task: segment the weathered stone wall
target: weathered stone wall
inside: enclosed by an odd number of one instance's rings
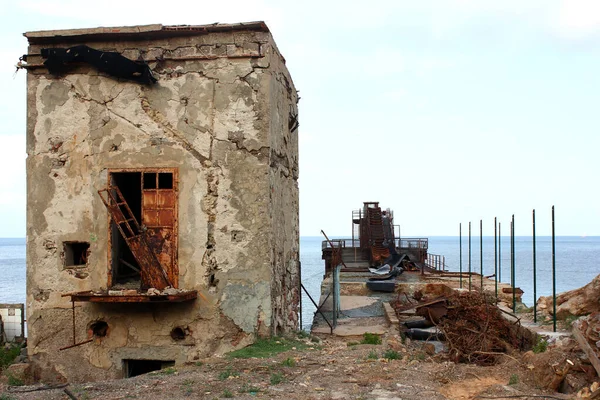
[[[271,205],[270,209],[273,238],[272,247],[274,254],[271,259],[272,264],[271,287],[273,302],[273,328],[276,333],[285,332],[298,327],[298,308],[300,296],[299,252],[299,233],[298,164],[298,111],[297,106],[298,98],[291,79],[280,57],[274,57],[272,63],[271,81],[270,138],[271,155],[269,177],[271,184]]]
[[[130,58],[146,57],[159,81],[150,87],[114,79],[83,65],[61,77],[50,76],[45,69],[31,66],[28,72],[27,177],[27,261],[28,351],[40,379],[82,381],[124,376],[122,359],[152,359],[185,362],[215,353],[221,353],[252,342],[256,335],[295,328],[298,293],[298,195],[297,132],[289,132],[290,114],[297,115],[295,88],[268,31],[219,33],[145,41],[89,42],[95,49],[117,51]],[[108,168],[177,167],[179,179],[178,252],[179,288],[200,290],[201,296],[194,302],[175,304],[106,304],[76,303],[76,341],[88,340],[90,323],[100,319],[109,323],[108,335],[89,344],[59,352],[58,348],[72,344],[71,302],[61,294],[86,290],[108,289],[108,214],[97,193],[107,185]],[[91,245],[86,268],[64,268],[62,254],[64,241],[88,241]],[[188,334],[182,342],[171,339],[170,331],[179,326]],[[29,54],[39,54],[41,47],[67,47],[71,44],[55,42],[52,46],[30,45]]]

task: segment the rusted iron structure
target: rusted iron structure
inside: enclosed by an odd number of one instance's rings
[[[345,265],[350,262],[367,262],[372,266],[381,265],[390,255],[390,249],[394,247],[398,253],[405,254],[410,262],[434,269],[443,265],[443,263],[428,262],[428,238],[402,238],[394,232],[394,226],[394,212],[388,208],[384,210],[380,207],[379,202],[364,202],[362,208],[352,211],[352,239],[327,239],[322,242],[322,258],[325,262],[325,274],[328,275],[336,265],[343,264],[342,272],[346,270],[356,270],[355,266]],[[358,231],[358,237],[354,236]]]

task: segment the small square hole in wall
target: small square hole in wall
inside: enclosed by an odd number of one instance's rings
[[[64,254],[64,265],[65,267],[86,265],[88,260],[90,244],[87,242],[63,242]]]

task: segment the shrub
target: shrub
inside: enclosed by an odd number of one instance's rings
[[[280,373],[272,373],[270,378],[270,382],[272,385],[276,385],[282,382],[283,380],[283,375]]]
[[[366,332],[363,336],[363,341],[362,339],[361,344],[371,344],[376,345],[381,344],[381,339],[379,335],[371,333]]]
[[[548,341],[544,338],[537,336],[536,342],[532,349],[533,352],[537,354],[542,353],[546,351],[548,346]]]
[[[297,364],[296,363],[295,359],[289,357],[283,361],[282,364],[284,366],[289,367],[293,367]]]
[[[390,360],[397,360],[402,358],[402,357],[397,351],[393,350],[389,349],[391,350],[387,350],[384,354],[383,357]]]

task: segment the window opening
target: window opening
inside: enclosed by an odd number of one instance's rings
[[[158,188],[161,189],[172,189],[173,187],[173,174],[171,173],[159,173],[158,176]]]
[[[86,265],[88,259],[90,243],[86,242],[63,242],[64,260],[64,266],[66,267],[79,266]]]
[[[146,189],[156,189],[157,187],[157,181],[156,183],[157,178],[157,174],[155,173],[144,173],[144,177],[143,188]]]
[[[177,189],[176,170],[146,169],[126,170],[109,171],[109,186],[101,196],[109,211],[111,244],[110,249],[110,270],[109,286],[113,289],[146,289],[152,287],[161,289],[167,286],[178,287],[177,247]]]
[[[112,243],[111,252],[112,288],[126,288],[137,289],[140,285],[140,268],[132,252],[119,231],[114,221],[111,220],[111,239]],[[111,174],[111,184],[118,187],[130,208],[133,215],[140,222],[142,211],[141,196],[141,186],[142,172],[117,172]],[[137,233],[134,224],[128,224],[134,232],[130,232],[125,223],[121,223],[121,228],[128,236],[132,236]],[[127,216],[124,205],[120,205],[119,209]]]
[[[165,368],[174,366],[175,362],[172,360],[139,360],[127,359],[123,360],[124,364],[125,376],[128,378],[155,371]]]

